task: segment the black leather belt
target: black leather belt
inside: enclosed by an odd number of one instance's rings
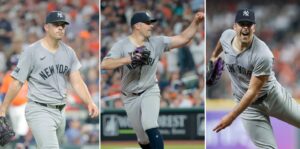
[[[123,95],[126,96],[131,96],[129,95],[134,96],[139,96],[145,92],[146,90],[143,91],[138,93],[126,93],[122,92]]]
[[[62,111],[62,110],[65,106],[65,104],[61,105],[51,105],[47,104],[34,101],[35,103],[40,105],[46,107],[57,109],[60,111]]]
[[[263,100],[267,98],[268,94],[266,94],[256,99],[252,104],[256,104],[255,105],[259,104],[263,102]]]

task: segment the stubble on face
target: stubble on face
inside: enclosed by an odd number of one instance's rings
[[[152,34],[153,29],[153,25],[150,23],[144,23],[146,24],[142,24],[144,25],[143,30],[144,33],[143,33],[146,38],[149,38]]]
[[[57,40],[60,40],[64,37],[65,33],[65,25],[49,24],[48,29],[48,34],[53,38]]]
[[[251,43],[254,35],[254,24],[245,24],[247,25],[236,23],[235,25],[235,29],[239,40],[241,43],[242,44],[246,44],[246,45]]]

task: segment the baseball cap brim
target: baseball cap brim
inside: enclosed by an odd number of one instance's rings
[[[157,22],[157,19],[151,19],[150,22],[152,23]]]
[[[150,21],[152,22],[156,22],[158,20],[155,18],[151,18]]]
[[[256,23],[252,20],[248,19],[241,19],[236,21],[237,23],[242,22],[250,22],[254,24]]]
[[[156,19],[152,19],[148,21],[144,21],[141,23],[154,23],[158,21]]]
[[[68,24],[70,23],[64,20],[55,20],[57,21],[45,22],[47,23],[51,23],[62,22],[66,24],[66,25],[70,25]]]

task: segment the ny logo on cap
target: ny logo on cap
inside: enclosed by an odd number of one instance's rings
[[[249,11],[248,10],[244,10],[243,12],[243,16],[249,16]]]
[[[150,18],[151,17],[151,13],[150,12],[146,12],[146,15]]]
[[[57,17],[62,18],[63,18],[63,14],[60,12],[58,12],[57,15]]]

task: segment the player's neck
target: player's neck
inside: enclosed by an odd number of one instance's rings
[[[234,49],[237,53],[240,53],[244,51],[250,47],[252,43],[253,42],[246,43],[242,43],[241,40],[240,42],[236,36],[233,40],[232,45]]]
[[[129,34],[129,38],[132,43],[133,41],[133,44],[137,45],[135,46],[140,46],[144,45],[144,43],[146,40],[146,38],[140,34],[135,32],[133,32],[130,36]]]
[[[54,53],[56,52],[59,46],[59,40],[55,40],[47,36],[45,36],[42,40],[42,45],[51,52]]]

